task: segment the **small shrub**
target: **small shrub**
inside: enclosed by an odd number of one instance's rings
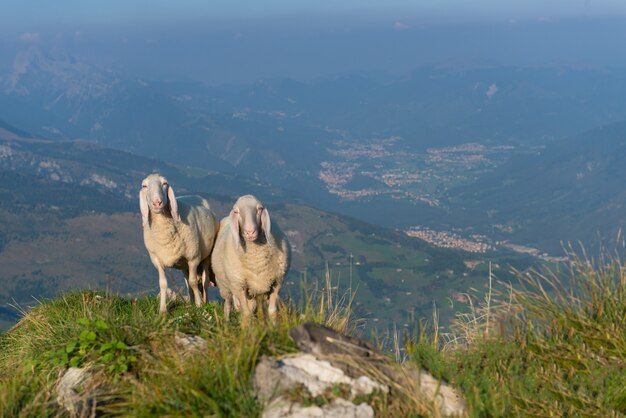
[[[39,360],[43,363],[48,362],[57,367],[79,367],[88,362],[98,365],[103,365],[108,372],[116,376],[129,371],[137,359],[130,347],[123,341],[110,336],[108,332],[112,327],[105,321],[82,318],[77,321],[79,334],[66,342],[61,348],[43,353]]]

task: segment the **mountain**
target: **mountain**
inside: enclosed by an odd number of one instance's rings
[[[3,267],[0,278],[5,285],[0,291],[0,310],[5,326],[15,319],[7,305],[11,300],[21,305],[31,304],[34,298],[50,297],[73,288],[109,288],[117,292],[134,294],[157,292],[156,274],[143,246],[139,214],[136,205],[138,185],[145,174],[157,170],[166,175],[178,194],[197,193],[208,197],[218,216],[225,216],[237,195],[253,193],[264,199],[275,220],[289,236],[293,252],[292,267],[283,295],[298,298],[301,282],[323,286],[327,268],[336,291],[356,290],[355,306],[359,315],[369,319],[369,326],[387,327],[392,322],[407,323],[411,319],[431,316],[433,299],[439,302],[443,321],[454,312],[447,300],[458,298],[471,287],[481,289],[486,281],[486,261],[498,262],[497,274],[504,279],[511,264],[523,269],[532,263],[530,259],[506,254],[484,257],[435,248],[418,239],[408,237],[402,233],[292,202],[284,192],[269,185],[244,178],[215,174],[197,177],[162,162],[107,148],[83,141],[50,140],[5,134],[0,133],[0,214],[1,235],[0,262]],[[179,274],[172,287],[184,287]],[[10,127],[6,132],[18,131]]]
[[[474,224],[481,224],[484,230],[493,229],[493,225],[498,225],[497,229],[509,231],[499,233],[499,237],[553,252],[562,252],[562,243],[582,241],[590,250],[604,244],[613,247],[619,231],[625,226],[626,212],[626,190],[623,185],[623,180],[626,176],[626,167],[623,162],[626,157],[626,121],[594,129],[573,137],[554,142],[534,153],[513,158],[470,186],[450,191],[451,198],[458,206],[458,211],[452,216]]]
[[[166,83],[129,78],[91,66],[59,51],[44,51],[33,47],[16,57],[13,72],[3,77],[0,104],[4,110],[4,117],[21,126],[28,126],[35,135],[62,139],[89,138],[109,147],[125,150],[151,158],[166,159],[174,163],[229,173],[245,172],[263,178],[265,174],[278,177],[292,178],[293,166],[305,171],[311,163],[310,156],[320,148],[313,143],[318,137],[330,137],[317,127],[300,126],[297,133],[291,131],[289,122],[282,124],[279,116],[271,114],[261,120],[251,120],[227,107],[214,105],[222,100],[214,90],[198,84]],[[294,142],[297,137],[299,142],[295,148]],[[285,160],[293,164],[287,167]]]
[[[626,109],[621,100],[626,72],[618,69],[478,67],[457,68],[450,67],[423,67],[404,76],[383,82],[356,75],[350,75],[307,82],[279,79],[261,80],[237,92],[224,95],[224,102],[234,109],[248,109],[247,114],[260,114],[272,111],[296,116],[305,122],[340,130],[352,137],[364,139],[371,137],[400,136],[411,142],[414,147],[420,148],[455,145],[473,141],[496,143],[541,143],[575,134],[598,125],[618,121],[626,117]]]
[[[17,55],[10,72],[0,75],[0,108],[4,109],[2,117],[40,137],[48,137],[60,142],[80,138],[96,141],[100,146],[129,152],[150,160],[162,160],[201,177],[211,173],[217,185],[223,175],[276,185],[292,199],[390,228],[408,228],[419,224],[444,229],[456,222],[450,215],[456,212],[449,190],[468,186],[515,155],[535,152],[534,148],[597,126],[626,119],[626,107],[621,99],[626,93],[626,70],[610,69],[466,67],[424,67],[407,74],[382,80],[355,75],[305,81],[285,79],[264,79],[248,85],[211,87],[190,81],[143,80],[86,63],[58,49],[44,50],[32,47]]]

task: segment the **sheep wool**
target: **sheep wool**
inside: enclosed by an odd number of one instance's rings
[[[269,212],[255,196],[247,195],[238,199],[229,215],[220,222],[220,229],[212,256],[212,265],[220,295],[225,299],[224,310],[225,319],[228,320],[233,300],[241,308],[244,326],[256,306],[256,296],[264,296],[268,298],[268,313],[271,320],[275,319],[279,293],[290,264],[290,248],[286,237],[275,224],[270,223]]]
[[[184,271],[190,299],[199,306],[206,301],[206,292],[209,285],[210,257],[219,226],[208,202],[200,196],[185,196],[176,198],[173,190],[164,177],[154,173],[144,179],[140,193],[140,206],[142,215],[144,243],[152,262],[159,273],[160,297],[160,313],[166,313],[167,278],[164,268],[171,267]],[[203,279],[201,284],[198,275]]]

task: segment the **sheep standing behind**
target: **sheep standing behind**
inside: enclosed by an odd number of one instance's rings
[[[164,314],[167,310],[166,299],[168,286],[165,267],[178,268],[184,272],[190,300],[200,306],[206,302],[207,289],[209,285],[210,257],[219,226],[208,202],[199,196],[185,196],[176,198],[174,191],[163,176],[151,174],[142,181],[142,188],[139,195],[142,218],[144,242],[151,260],[159,274],[160,298],[160,312]],[[202,292],[200,289],[199,274],[202,278]]]
[[[271,225],[269,212],[255,196],[247,195],[239,198],[228,216],[221,221],[219,232],[211,259],[213,269],[220,294],[225,299],[224,316],[228,321],[234,297],[242,312],[242,324],[246,324],[251,314],[256,308],[256,296],[268,296],[268,314],[273,321],[276,316],[279,292],[290,263],[290,250],[286,237],[275,225]]]

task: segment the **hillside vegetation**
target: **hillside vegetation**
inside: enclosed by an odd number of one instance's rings
[[[198,308],[174,301],[166,319],[157,315],[157,298],[128,299],[89,291],[71,293],[43,303],[26,313],[18,325],[0,337],[0,416],[56,416],[61,412],[55,402],[54,383],[68,366],[90,367],[95,373],[99,397],[98,412],[104,416],[138,416],[157,415],[180,416],[258,416],[262,410],[253,395],[250,377],[260,355],[280,356],[297,350],[287,335],[289,328],[306,320],[313,320],[351,334],[358,333],[359,320],[351,315],[349,299],[338,299],[328,284],[323,291],[311,291],[297,307],[287,301],[275,326],[256,320],[249,329],[242,331],[237,323],[224,324],[220,303]],[[453,333],[442,335],[423,327],[417,336],[405,335],[403,348],[396,345],[396,354],[405,361],[415,362],[461,388],[468,401],[471,416],[623,416],[626,412],[626,274],[620,260],[606,260],[596,265],[589,261],[574,259],[569,272],[533,272],[520,274],[526,284],[524,289],[501,288],[475,307],[471,314],[458,316]],[[424,406],[410,396],[397,399],[384,399],[375,405],[378,416],[418,416],[426,414]],[[191,356],[184,356],[173,341],[176,331],[198,335],[208,340],[208,348]],[[560,284],[565,277],[573,284],[570,292]]]
[[[613,241],[624,227],[626,195],[622,180],[626,175],[626,167],[623,162],[626,151],[626,122],[619,122],[594,129],[578,135],[552,142],[544,149],[525,155],[517,155],[491,172],[484,175],[473,184],[449,191],[450,206],[454,208],[452,218],[461,225],[473,224],[483,231],[491,231],[494,238],[505,239],[539,248],[557,254],[561,252],[563,242],[584,242],[586,248],[596,249]],[[493,234],[493,225],[500,225],[501,232]]]

